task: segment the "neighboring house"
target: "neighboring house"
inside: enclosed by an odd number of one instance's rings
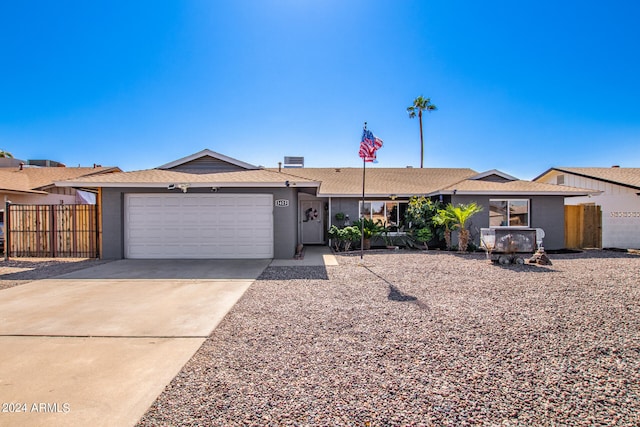
[[[4,214],[6,203],[10,202],[14,204],[63,204],[86,203],[90,202],[91,194],[86,194],[84,198],[82,193],[73,188],[63,188],[54,186],[54,181],[69,179],[121,171],[118,167],[65,167],[56,162],[42,161],[42,164],[55,164],[60,166],[48,167],[40,167],[26,164],[22,160],[2,158],[0,162],[0,217],[0,243],[4,241]]]
[[[43,167],[18,165],[7,167],[0,167],[0,197],[3,203],[9,201],[15,204],[73,204],[79,202],[75,188],[66,188],[56,187],[53,182],[57,181],[97,175],[114,172],[122,172],[118,167]]]
[[[476,201],[485,207],[484,212],[473,218],[472,227],[540,227],[547,231],[545,246],[550,249],[564,247],[564,197],[589,194],[585,190],[521,181],[497,171],[480,174],[470,169],[367,168],[365,204],[361,206],[362,184],[362,168],[321,168],[263,169],[209,150],[204,150],[154,169],[79,178],[55,183],[61,187],[96,188],[102,210],[102,256],[109,259],[134,258],[292,258],[298,244],[325,244],[327,231],[336,212],[348,214],[353,221],[362,214],[386,220],[402,230],[404,213],[410,196],[418,195],[440,198],[445,202],[460,203]]]
[[[551,168],[534,179],[535,182],[590,189],[599,191],[590,196],[569,198],[564,201],[566,205],[594,204],[601,207],[602,213],[602,246],[614,248],[640,248],[640,168],[623,168],[614,166],[610,168],[584,167],[557,167]]]

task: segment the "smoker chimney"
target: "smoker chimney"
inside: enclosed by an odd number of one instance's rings
[[[282,162],[278,162],[278,171],[281,172],[282,168]]]

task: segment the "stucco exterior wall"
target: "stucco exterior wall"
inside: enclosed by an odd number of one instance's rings
[[[298,239],[297,230],[297,210],[298,202],[297,189],[286,188],[268,189],[221,188],[218,193],[253,194],[272,194],[274,201],[282,199],[289,200],[289,207],[273,207],[274,240],[274,257],[284,259],[294,257]],[[176,192],[162,189],[137,188],[133,189],[111,188],[102,188],[102,258],[107,259],[124,259],[124,193],[171,194]],[[188,193],[210,193],[209,188],[191,188]]]
[[[473,216],[469,222],[468,228],[471,232],[472,240],[478,247],[480,243],[480,228],[489,227],[489,200],[498,198],[501,199],[528,199],[530,202],[530,228],[542,228],[545,232],[544,247],[549,250],[560,249],[564,248],[564,198],[560,196],[486,196],[452,195],[452,202],[454,205],[475,202],[483,207],[483,211]],[[457,233],[453,234],[454,244],[457,244]]]
[[[330,228],[331,225],[342,226],[344,221],[337,221],[335,217],[336,213],[343,213],[348,216],[351,223],[359,219],[359,203],[360,199],[348,198],[331,198],[331,218],[329,218],[329,223],[327,224],[327,228]]]

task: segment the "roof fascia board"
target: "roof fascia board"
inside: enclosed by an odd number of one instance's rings
[[[458,190],[457,192],[451,191],[442,192],[442,194],[449,195],[480,195],[503,196],[567,196],[565,197],[574,196],[585,196],[599,194],[603,191],[582,192],[578,192],[548,191],[462,191]]]
[[[385,193],[380,193],[372,194],[366,193],[364,198],[374,198],[391,199],[392,194],[397,198],[408,198],[416,196],[418,197],[422,196],[426,197],[430,197],[438,195],[440,193],[426,193],[418,194],[410,193],[405,194],[399,193],[400,194],[392,193],[391,194]],[[318,193],[318,197],[344,198],[357,198],[362,199],[362,194],[341,194],[333,193],[335,194],[322,193]]]
[[[208,149],[204,149],[204,150],[160,166],[156,169],[169,169],[202,157],[209,156],[228,163],[250,170],[259,169],[257,166],[235,159],[213,151]]]
[[[65,181],[61,182],[57,182],[55,186],[63,187],[114,188],[167,188],[167,186],[172,184],[176,185],[182,183],[188,183],[190,188],[206,188],[210,187],[231,188],[255,188],[306,187],[317,188],[320,183],[314,182],[290,183],[288,187],[285,182],[256,183],[238,182],[198,182],[194,183],[182,181],[178,181],[161,183],[120,183],[98,182],[94,183],[75,181]]]
[[[45,191],[33,190],[26,190],[6,189],[0,188],[0,193],[15,194],[40,194],[45,195],[49,194],[49,193]]]
[[[532,181],[536,181],[545,176],[551,172],[558,169],[554,168],[550,168],[548,169],[536,177],[532,179]]]

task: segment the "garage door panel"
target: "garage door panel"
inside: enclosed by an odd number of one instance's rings
[[[172,194],[168,195],[128,194],[125,197],[125,257],[133,258],[271,258],[273,254],[273,199],[271,195],[259,194],[228,194],[220,195],[198,194]]]

